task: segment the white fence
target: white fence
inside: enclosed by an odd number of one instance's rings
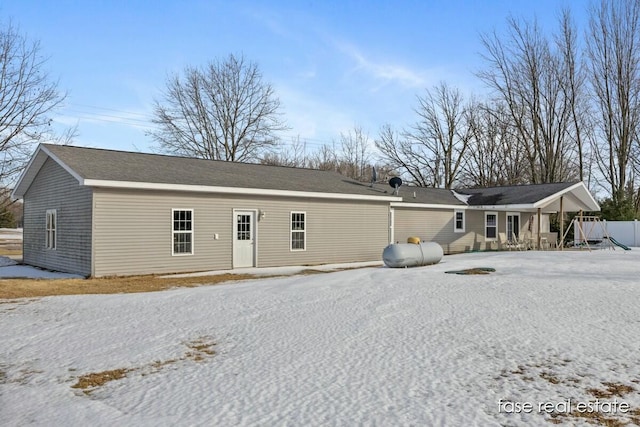
[[[583,222],[583,230],[588,240],[598,240],[602,239],[605,230],[608,235],[622,244],[627,246],[640,247],[640,223],[638,220],[630,221],[608,221],[604,220],[598,223],[587,221]],[[577,220],[574,224],[574,237],[576,244],[581,237]]]

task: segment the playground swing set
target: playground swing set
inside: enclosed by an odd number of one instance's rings
[[[608,234],[606,224],[597,216],[584,216],[581,210],[578,215],[573,218],[569,226],[562,237],[560,244],[562,249],[567,235],[573,226],[578,235],[574,237],[574,248],[584,248],[589,250],[596,249],[606,249],[615,250],[617,246],[625,250],[630,250],[629,247],[619,242]]]

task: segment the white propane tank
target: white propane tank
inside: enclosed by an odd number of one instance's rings
[[[443,256],[443,249],[438,243],[432,242],[423,242],[418,244],[411,243],[403,244],[390,244],[383,250],[382,257],[385,265],[392,268],[423,266],[439,263]]]

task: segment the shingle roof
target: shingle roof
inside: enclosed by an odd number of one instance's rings
[[[439,188],[405,186],[401,186],[399,189],[398,195],[403,198],[403,202],[408,203],[430,204],[449,205],[458,205],[463,206],[466,204],[454,196],[451,190]],[[392,193],[394,190],[387,185],[386,188]]]
[[[289,167],[207,160],[155,154],[139,153],[69,146],[43,144],[49,151],[84,179],[144,183],[174,184],[276,190],[350,194],[372,196],[394,196],[378,186],[372,188],[368,185],[348,178],[335,172]]]
[[[300,168],[207,160],[173,156],[58,145],[42,144],[14,190],[14,196],[22,197],[45,160],[50,154],[59,161],[76,177],[87,185],[128,186],[133,183],[135,188],[149,188],[168,187],[200,191],[235,192],[236,187],[240,193],[246,189],[263,194],[282,194],[287,191],[291,195],[315,197],[363,198],[377,200],[398,201],[400,196],[404,203],[430,205],[463,206],[467,205],[451,191],[446,189],[405,186],[400,187],[398,196],[393,195],[393,190],[387,183],[378,183],[372,186],[354,180],[334,172]],[[571,187],[576,183],[545,184],[465,189],[456,189],[457,193],[470,196],[467,201],[468,206],[532,205]],[[580,209],[586,206],[599,208],[586,188],[570,200],[577,201]]]
[[[456,192],[463,194],[472,195],[468,200],[469,205],[476,206],[513,205],[532,204],[555,194],[576,184],[575,182],[536,184],[497,187],[462,189],[457,189]]]

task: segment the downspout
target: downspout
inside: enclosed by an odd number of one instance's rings
[[[559,242],[560,246],[560,250],[563,250],[564,230],[564,213],[563,202],[564,196],[560,196],[560,221],[559,219],[560,226],[560,240]]]

